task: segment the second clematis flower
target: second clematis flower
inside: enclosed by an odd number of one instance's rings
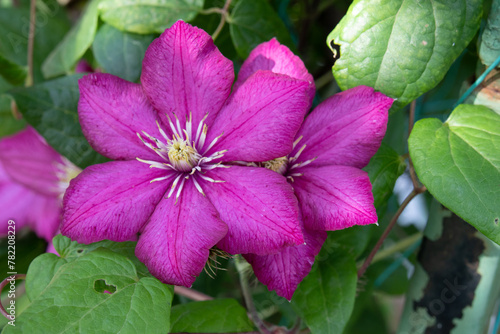
[[[229,253],[273,254],[288,246],[304,244],[304,239],[298,221],[298,205],[292,188],[280,174],[262,168],[234,165],[233,161],[262,162],[285,156],[292,151],[294,138],[313,97],[312,76],[295,77],[266,70],[253,72],[231,95],[234,73],[232,62],[221,54],[207,33],[179,20],[149,46],[143,62],[141,84],[130,83],[112,75],[99,73],[87,75],[80,80],[79,118],[84,134],[95,150],[115,161],[89,167],[71,182],[64,199],[62,233],[81,243],[88,243],[106,239],[121,241],[137,239],[136,255],[147,266],[151,273],[165,283],[190,286],[202,270],[213,246]]]
[[[0,139],[0,236],[7,236],[7,220],[14,220],[16,224],[16,231],[28,225],[40,237],[45,239],[49,244],[49,250],[52,250],[52,239],[57,233],[60,221],[62,198],[71,178],[75,177],[81,170],[63,157],[52,148],[46,142],[32,127],[29,126],[16,134]]]
[[[269,255],[245,254],[244,256],[252,266],[258,279],[280,295],[290,300],[297,286],[308,273],[327,236],[326,231],[338,230],[357,225],[376,224],[377,218],[368,174],[360,169],[365,167],[378,149],[385,134],[389,110],[394,100],[368,87],[360,86],[332,96],[317,106],[306,119],[296,135],[293,151],[289,155],[262,163],[249,164],[264,167],[284,176],[293,187],[298,200],[301,214],[299,218],[306,244],[289,247],[278,253]],[[257,47],[242,66],[236,87],[244,84],[246,79],[259,70],[269,70],[299,78],[303,76],[303,65],[299,59],[296,63],[282,62],[290,57],[291,51],[274,39]]]

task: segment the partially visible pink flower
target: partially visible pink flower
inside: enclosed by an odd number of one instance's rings
[[[91,65],[85,59],[81,59],[77,64],[75,68],[75,73],[91,73],[95,72]]]
[[[69,183],[69,179],[75,176],[80,170],[60,155],[46,143],[43,139],[33,128],[29,127],[14,135],[0,139],[0,219],[1,223],[0,235],[7,236],[7,220],[14,220],[16,231],[27,226],[36,232],[38,236],[45,239],[50,244],[59,227],[62,204],[62,196]]]
[[[207,33],[179,20],[149,46],[144,59],[140,84],[134,84],[108,74],[90,74],[80,80],[79,118],[84,134],[95,150],[115,161],[89,167],[72,181],[64,199],[62,233],[80,242],[89,243],[105,239],[123,241],[138,237],[136,255],[154,275],[165,283],[190,286],[202,270],[213,246],[230,253],[271,254],[291,245],[303,244],[304,240],[298,222],[298,206],[292,188],[283,177],[267,169],[233,165],[233,161],[267,161],[290,153],[293,147],[293,139],[309,107],[312,96],[310,77],[299,79],[265,70],[254,73],[231,95],[234,74],[232,62],[221,54]]]
[[[368,174],[360,169],[365,166],[378,149],[385,134],[389,110],[394,100],[376,92],[372,88],[360,86],[343,92],[329,98],[319,105],[306,119],[296,136],[293,150],[289,155],[263,163],[256,164],[275,171],[287,178],[293,187],[299,202],[303,232],[306,244],[287,248],[277,254],[265,255],[246,254],[245,258],[251,264],[258,279],[280,295],[290,300],[297,286],[308,273],[327,236],[326,231],[342,229],[356,225],[376,224],[377,218]],[[299,78],[304,77],[304,67],[300,59],[294,63],[282,64],[283,54],[292,53],[274,39],[255,48],[243,65],[236,86],[244,85],[244,81],[257,70],[269,70]]]

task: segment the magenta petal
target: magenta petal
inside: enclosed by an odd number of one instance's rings
[[[107,239],[115,241],[125,241],[133,239],[148,219],[171,183],[166,180],[150,183],[154,178],[161,177],[171,173],[164,170],[150,169],[148,165],[137,161],[119,161],[90,166],[72,180],[65,194],[64,203],[63,222],[61,228],[61,233],[81,243],[89,243]]]
[[[15,223],[16,232],[27,225],[39,236],[50,242],[58,229],[59,225],[61,210],[61,204],[59,199],[55,196],[46,196],[12,181],[5,172],[0,163],[0,222],[2,222],[0,226],[0,236],[7,236],[8,226],[7,222],[12,219]]]
[[[304,242],[298,220],[298,211],[296,199],[290,186],[284,177],[275,172],[262,168],[232,166],[228,169],[215,169],[205,174],[215,180],[224,182],[211,184],[207,182],[203,184],[203,189],[207,196],[219,213],[222,220],[227,224],[229,229],[227,234],[218,244],[219,248],[233,254],[243,253],[266,254],[274,253],[286,246],[301,244]]]
[[[141,86],[109,74],[96,73],[85,76],[79,80],[80,94],[78,109],[80,122],[85,136],[94,149],[103,155],[116,160],[132,160],[138,157],[144,159],[154,159],[158,157],[153,151],[145,146],[136,134],[144,131],[157,138],[161,138],[156,122],[159,118],[146,97]]]
[[[62,209],[60,198],[54,197],[41,196],[32,203],[30,208],[32,219],[31,227],[39,237],[44,238],[47,242],[51,242],[54,236],[56,235],[60,225]]]
[[[291,301],[291,299],[298,285],[309,273],[314,262],[315,257],[320,251],[323,244],[327,237],[327,233],[323,231],[302,230],[306,244],[305,245],[291,246],[284,249],[279,253],[268,255],[244,254],[245,259],[251,264],[256,276],[261,282],[267,286],[270,291],[275,290],[277,294]]]
[[[311,103],[315,93],[315,86],[313,76],[309,73],[301,59],[290,51],[285,45],[282,45],[274,38],[269,41],[258,45],[250,54],[243,64],[238,74],[238,78],[234,86],[233,90],[237,90],[244,81],[254,73],[259,70],[268,70],[275,73],[284,74],[294,78],[306,81],[309,83],[309,91]]]
[[[233,63],[221,54],[214,44],[210,36],[204,31],[179,20],[172,27],[168,29],[148,47],[143,62],[141,81],[149,98],[162,117],[167,113],[171,118],[175,113],[184,125],[187,115],[192,112],[194,124],[197,126],[206,113],[210,113],[205,123],[209,126],[217,114],[230,93],[234,77]]]
[[[293,186],[298,199],[306,229],[321,230],[336,230],[358,225],[377,223],[377,217],[374,205],[370,181],[366,172],[353,167],[343,166],[327,166],[315,168],[307,166],[299,169],[303,175],[294,178]]]
[[[375,92],[371,87],[359,86],[335,95],[318,105],[315,109],[306,119],[296,137],[303,136],[303,138],[294,149],[293,156],[303,145],[307,145],[297,162],[305,161],[317,157],[313,166],[334,165],[342,165],[363,168],[378,149],[385,134],[389,109],[394,101],[381,93]]]
[[[207,143],[222,134],[218,141],[210,152],[228,150],[223,157],[223,161],[265,161],[284,156],[291,152],[295,135],[309,107],[308,82],[291,78],[287,76],[266,71],[258,71],[244,82],[242,86],[233,94],[219,114],[209,131]]]
[[[4,138],[0,142],[0,160],[6,172],[12,180],[38,192],[45,195],[55,195],[58,191],[57,185],[58,179],[56,175],[57,171],[57,163],[62,163],[62,159],[58,153],[46,143],[44,139],[32,128],[30,127],[14,135]]]
[[[153,275],[165,283],[190,287],[202,270],[209,256],[209,251],[227,232],[227,226],[219,218],[217,212],[211,203],[197,191],[192,182],[187,181],[177,202],[174,195],[168,199],[162,199],[143,230],[136,248],[136,255],[148,268]]]

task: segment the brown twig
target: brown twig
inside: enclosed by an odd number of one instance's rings
[[[221,15],[221,19],[218,26],[215,31],[212,35],[212,39],[215,40],[218,36],[222,30],[228,18],[228,10],[232,0],[226,0],[226,1],[222,10],[220,13]]]
[[[409,165],[409,170],[414,189],[417,189],[422,186],[420,185],[414,169],[413,163],[410,155],[408,153]],[[414,123],[415,116],[416,100],[412,100],[410,107],[409,120],[408,137],[409,137],[412,131]]]
[[[245,272],[245,266],[248,265],[243,259],[240,255],[235,256],[235,265],[238,272],[243,296],[248,312],[250,318],[261,334],[271,334],[271,332],[266,325],[258,315],[256,308],[254,304],[249,285],[248,278]]]
[[[413,128],[415,116],[416,102],[416,100],[413,100],[410,105],[409,122],[408,136],[410,135]]]
[[[6,285],[10,283],[12,280],[25,279],[27,275],[23,274],[15,274],[17,275],[12,275],[4,279],[0,284],[0,293]],[[6,311],[2,304],[0,302],[0,313],[9,320],[11,320],[10,318],[10,314]]]
[[[27,58],[28,72],[26,80],[26,87],[33,85],[33,62],[34,42],[35,34],[36,12],[36,0],[30,0],[30,21],[29,28],[28,43]]]
[[[174,293],[195,301],[202,301],[213,300],[214,298],[210,296],[196,290],[195,290],[181,286],[175,286],[174,289]]]
[[[375,255],[380,248],[392,229],[395,225],[399,217],[411,200],[419,194],[427,190],[425,187],[420,187],[413,190],[405,199],[394,216],[393,217],[383,233],[370,253],[358,271],[358,278],[360,278],[365,272],[371,263]]]

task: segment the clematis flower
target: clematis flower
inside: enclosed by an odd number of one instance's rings
[[[368,174],[360,169],[365,166],[378,149],[385,134],[389,110],[394,100],[368,87],[360,86],[335,95],[322,102],[306,119],[296,136],[293,150],[289,155],[263,163],[251,164],[265,167],[284,176],[293,187],[299,203],[301,225],[306,244],[287,248],[276,254],[264,255],[249,254],[243,255],[252,266],[258,279],[280,295],[290,300],[297,286],[308,273],[327,236],[326,231],[338,230],[357,225],[376,224],[377,218]],[[303,65],[299,60],[293,64],[282,62],[291,52],[275,40],[262,44],[252,52],[241,68],[239,80],[235,86],[244,85],[246,78],[259,70],[269,70],[299,78],[304,76]]]
[[[191,286],[203,268],[213,247],[232,254],[241,253],[269,254],[278,252],[285,247],[305,243],[297,220],[298,206],[291,186],[278,174],[262,168],[234,165],[233,161],[267,161],[289,154],[293,148],[293,139],[310,104],[312,96],[310,77],[306,80],[264,70],[253,73],[230,95],[234,77],[233,64],[220,53],[207,33],[179,20],[148,47],[142,65],[141,84],[131,83],[111,75],[99,73],[87,75],[80,80],[79,118],[84,134],[95,150],[115,161],[87,167],[70,185],[64,198],[62,233],[79,242],[88,243],[106,239],[122,241],[138,238],[136,254],[154,276],[169,284]]]
[[[69,183],[70,179],[80,172],[78,168],[51,148],[39,134],[33,128],[29,127],[14,135],[0,139],[0,219],[2,223],[0,233],[3,236],[7,235],[7,222],[11,219],[16,222],[16,231],[26,226],[30,227],[38,236],[48,241],[50,250],[51,242],[58,230],[62,208],[62,196]]]

